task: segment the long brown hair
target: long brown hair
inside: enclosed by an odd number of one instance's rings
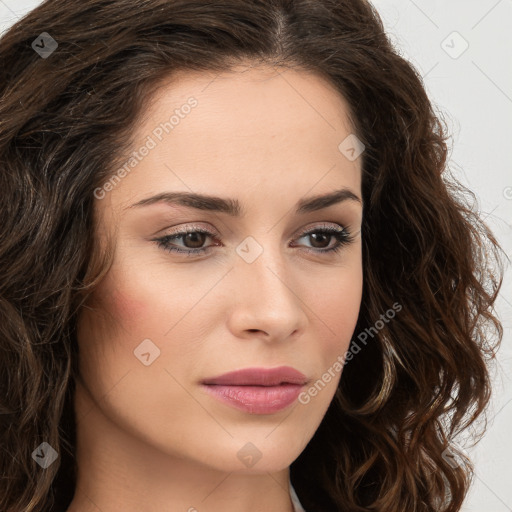
[[[451,464],[446,452],[456,435],[469,427],[484,411],[490,396],[489,365],[502,338],[502,328],[492,309],[503,278],[499,246],[471,203],[472,193],[447,174],[447,127],[430,103],[418,72],[394,50],[373,7],[366,0],[47,0],[8,30],[0,40],[0,460],[0,511],[21,512],[65,510],[72,498],[76,476],[73,398],[78,356],[76,322],[81,306],[109,267],[109,253],[99,255],[94,237],[94,191],[115,171],[130,143],[134,126],[160,82],[177,70],[225,71],[242,62],[304,69],[325,77],[349,102],[357,135],[366,148],[362,156],[364,291],[353,343],[360,332],[372,333],[364,347],[346,364],[337,393],[311,442],[291,466],[292,484],[307,511],[459,511],[471,481],[471,464]],[[31,454],[44,441],[58,452],[59,460],[43,470]],[[392,320],[383,322],[381,316],[396,302],[402,307]],[[46,44],[32,45],[46,31],[58,46],[45,36]],[[35,50],[46,46],[46,56]]]

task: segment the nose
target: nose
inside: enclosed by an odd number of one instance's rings
[[[248,263],[241,258],[237,258],[234,269],[229,273],[233,292],[231,298],[228,317],[228,327],[236,338],[248,338],[261,337],[264,341],[271,342],[285,340],[293,335],[296,336],[304,330],[308,320],[305,310],[306,306],[301,296],[300,284],[298,278],[286,264],[283,255],[277,250],[272,252],[266,249],[253,263]]]

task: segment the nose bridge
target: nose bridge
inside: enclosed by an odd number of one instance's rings
[[[236,249],[237,255],[233,272],[232,278],[237,284],[234,299],[235,318],[239,321],[238,328],[264,330],[269,334],[283,336],[290,334],[301,326],[305,318],[300,301],[293,291],[294,285],[281,246],[272,236],[268,235],[257,240],[252,237],[248,237],[242,241]]]
[[[272,236],[266,236],[264,241],[260,235],[258,242],[254,237],[250,236],[240,243],[236,250],[238,257],[235,264],[235,271],[246,285],[253,287],[262,291],[270,291],[273,296],[281,295],[283,292],[284,283],[277,277],[286,275],[284,257],[280,248]]]

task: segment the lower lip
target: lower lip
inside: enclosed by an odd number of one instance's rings
[[[206,391],[219,400],[236,408],[252,414],[271,414],[283,410],[295,402],[299,395],[303,386],[294,384],[284,384],[276,386],[266,386],[214,385],[203,385]]]

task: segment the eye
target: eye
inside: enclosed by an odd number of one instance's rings
[[[353,237],[346,227],[336,227],[329,225],[323,225],[304,232],[300,235],[299,239],[304,238],[308,238],[312,243],[312,248],[306,248],[306,252],[321,253],[338,252],[345,246],[352,242]],[[334,240],[334,244],[330,243]]]
[[[207,238],[211,238],[216,240],[216,235],[210,231],[203,228],[191,226],[181,231],[153,240],[161,248],[172,253],[177,253],[192,257],[196,255],[204,254],[210,251],[218,243],[204,247]],[[341,226],[335,227],[331,225],[322,225],[301,233],[297,239],[308,238],[312,246],[303,248],[307,252],[318,254],[341,251],[342,247],[349,244],[354,238],[346,228]],[[177,244],[178,241],[182,241],[182,245]],[[301,247],[302,244],[292,245]]]
[[[192,256],[198,254],[205,253],[213,246],[202,247],[206,238],[214,238],[215,234],[203,228],[196,228],[192,226],[184,230],[154,240],[158,246],[170,252],[183,254]],[[181,239],[184,246],[177,246],[174,242]]]

